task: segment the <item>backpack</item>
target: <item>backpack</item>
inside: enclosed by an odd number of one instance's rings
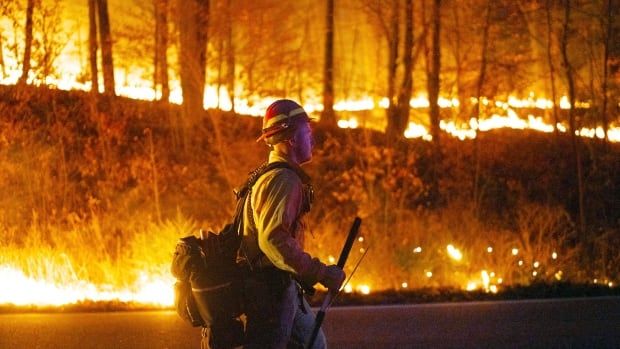
[[[194,327],[229,328],[232,320],[240,316],[243,312],[243,270],[237,263],[237,256],[240,251],[244,228],[243,221],[243,213],[245,201],[252,186],[262,175],[276,168],[287,168],[292,169],[287,162],[275,162],[263,165],[251,173],[244,186],[234,190],[237,199],[235,214],[231,223],[227,224],[218,234],[211,232],[204,234],[201,230],[201,239],[191,235],[182,238],[177,242],[171,265],[171,272],[177,280],[174,286],[175,299],[174,306],[179,316]],[[241,338],[243,334],[243,326],[235,326],[234,330],[242,333],[231,337]]]

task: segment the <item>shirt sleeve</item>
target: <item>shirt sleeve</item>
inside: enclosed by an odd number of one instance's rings
[[[299,178],[290,170],[285,169],[276,171],[272,178],[266,180],[253,189],[254,198],[253,203],[255,222],[258,233],[258,243],[261,250],[275,267],[296,274],[305,282],[312,285],[322,278],[326,268],[324,264],[304,251],[295,235],[301,210],[303,193],[302,184]]]

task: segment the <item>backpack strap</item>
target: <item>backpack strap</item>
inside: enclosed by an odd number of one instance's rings
[[[248,223],[253,227],[255,227],[255,223],[253,217],[251,201],[251,194],[252,188],[259,178],[272,170],[280,168],[286,168],[295,172],[304,183],[309,182],[310,178],[302,171],[293,167],[289,163],[282,161],[265,163],[250,173],[250,175],[244,186],[234,191],[238,198],[237,207],[237,212],[235,216],[235,224],[237,224],[239,237],[242,237],[244,228],[243,215],[246,200],[250,200],[247,206],[247,215],[250,221]],[[251,260],[243,247],[243,243],[241,243],[240,248],[250,269],[253,270],[257,262],[264,254],[261,252]]]
[[[274,169],[281,168],[287,168],[293,171],[299,175],[298,171],[286,162],[282,161],[277,161],[279,162],[265,163],[263,164],[256,169],[251,172],[246,182],[242,187],[234,189],[234,192],[238,200],[245,198],[252,187],[258,180],[261,176]],[[304,174],[305,178],[308,176]]]
[[[233,223],[236,228],[236,232],[238,236],[243,236],[243,208],[244,208],[246,199],[249,195],[253,186],[261,176],[274,169],[279,168],[287,168],[292,169],[291,165],[286,162],[274,162],[272,163],[264,163],[256,169],[251,172],[247,180],[243,186],[239,188],[235,188],[233,191],[237,199],[237,203]]]

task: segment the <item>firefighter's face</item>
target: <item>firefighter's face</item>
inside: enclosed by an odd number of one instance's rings
[[[312,159],[312,150],[314,146],[314,141],[311,128],[309,122],[305,122],[298,126],[295,132],[293,147],[297,161],[301,164],[308,162]]]

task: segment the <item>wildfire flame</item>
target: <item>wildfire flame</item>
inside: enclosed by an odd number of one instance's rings
[[[493,104],[505,111],[506,115],[493,114],[480,118],[471,118],[468,123],[457,124],[453,121],[441,121],[440,128],[447,133],[461,140],[476,138],[478,133],[502,128],[525,129],[549,133],[556,129],[563,133],[567,132],[567,126],[561,123],[555,125],[545,122],[542,117],[528,114],[526,118],[519,116],[516,109],[535,109],[543,111],[553,108],[554,104],[551,100],[539,97],[532,93],[524,100],[510,94],[506,101],[496,100],[492,102],[486,97],[482,97],[479,102],[475,97],[470,99],[471,104],[480,102],[484,107]],[[116,92],[121,96],[141,100],[154,100],[161,95],[152,88],[152,82],[143,79],[140,71],[128,73],[115,72]],[[90,91],[92,87],[90,82],[78,82],[79,71],[71,69],[61,74],[61,78],[47,77],[42,80],[30,75],[28,82],[35,85],[45,85],[63,90],[73,90]],[[389,100],[385,97],[376,102],[372,97],[362,97],[357,99],[341,100],[334,103],[334,110],[340,112],[351,112],[370,111],[381,108],[386,110],[389,106]],[[209,109],[217,108],[228,111],[232,110],[233,104],[226,88],[207,85],[205,89],[203,107]],[[277,97],[245,99],[236,97],[233,102],[236,113],[254,116],[262,116],[267,108]],[[15,85],[21,74],[18,63],[8,52],[4,54],[6,71],[0,81],[1,85]],[[405,138],[419,138],[430,141],[432,137],[427,127],[421,123],[410,122],[404,133]],[[594,128],[584,127],[574,132],[578,136],[603,139],[605,135],[602,126]],[[171,89],[169,102],[180,105],[183,101],[182,93],[179,81],[170,81]],[[426,96],[421,93],[410,100],[410,107],[414,109],[428,108],[430,104]],[[456,98],[448,98],[439,96],[437,104],[441,108],[458,108],[462,103]],[[610,125],[606,138],[611,142],[620,142],[620,126]],[[342,128],[359,128],[359,121],[355,118],[339,120],[338,126]],[[324,110],[320,102],[308,101],[303,106],[310,114]],[[567,96],[561,96],[559,104],[560,109],[571,109]],[[590,108],[590,103],[578,101],[574,104],[576,108]],[[75,62],[60,62],[62,66],[76,67]],[[373,123],[364,123],[364,127],[373,127]],[[102,80],[98,89],[103,90]]]
[[[169,306],[173,304],[172,277],[141,274],[135,284],[122,290],[110,285],[101,285],[81,280],[50,280],[28,276],[18,267],[8,264],[0,264],[0,280],[4,281],[0,293],[0,304],[55,306],[80,302],[85,300],[133,302],[158,306]],[[472,118],[467,122],[441,121],[440,128],[452,136],[462,140],[476,138],[478,133],[503,128],[534,130],[547,133],[558,131],[564,133],[568,132],[568,128],[564,123],[550,124],[541,116],[530,114],[531,110],[544,111],[554,108],[554,101],[531,94],[525,100],[512,95],[505,100],[493,100],[487,97],[472,98],[467,102],[478,103],[485,107],[493,106],[504,111],[505,115],[495,113],[478,118]],[[205,87],[203,107],[231,110],[233,106],[237,113],[260,117],[276,98],[236,98],[232,101],[226,88]],[[80,72],[75,60],[61,54],[56,65],[63,67],[57,77],[46,77],[40,80],[31,74],[27,82],[34,85],[44,85],[62,90],[91,91],[91,82],[80,82]],[[154,100],[160,97],[160,93],[152,88],[152,82],[144,79],[143,71],[115,72],[116,90],[118,95],[141,100]],[[388,108],[390,103],[387,98],[378,99],[366,96],[355,99],[335,101],[334,110],[340,112],[361,112]],[[5,68],[0,76],[0,85],[15,85],[21,74],[20,65],[7,50],[3,56]],[[471,290],[482,288],[488,292],[497,292],[497,286],[492,283],[494,277],[485,270],[480,272],[480,279],[468,281],[465,288]],[[408,138],[420,138],[429,142],[432,138],[426,125],[410,121],[403,135]],[[581,128],[574,133],[582,137],[603,139],[605,135],[603,128],[599,126],[594,128]],[[374,127],[372,123],[358,120],[355,116],[338,121],[338,126],[343,128]],[[179,104],[183,102],[179,81],[172,80],[169,102]],[[437,103],[440,108],[458,108],[465,102],[454,98],[441,96]],[[430,103],[427,97],[420,94],[410,99],[409,104],[412,109],[428,108]],[[607,139],[611,142],[620,142],[620,126],[612,125],[607,132]],[[355,286],[347,284],[345,292],[357,290],[363,294],[370,294],[372,287],[366,283]],[[320,112],[323,108],[320,102],[308,101],[303,106],[310,113]],[[462,252],[448,244],[447,250],[450,257],[458,262],[463,258]],[[568,97],[562,96],[558,104],[559,109],[566,110],[571,108]],[[574,108],[590,108],[590,103],[578,101]],[[434,275],[429,269],[424,275],[430,279]],[[559,281],[562,277],[562,270],[554,275]],[[528,114],[524,117],[518,113],[526,109]],[[423,248],[417,247],[413,253],[421,253]],[[406,289],[410,284],[404,281],[401,286]],[[514,247],[512,254],[517,256],[518,250]],[[501,279],[496,279],[497,283],[502,284]],[[103,89],[102,79],[99,89]],[[609,281],[610,288],[613,283]]]
[[[77,281],[70,283],[58,283],[50,281],[36,279],[26,276],[20,269],[7,265],[0,265],[0,279],[4,281],[0,297],[0,304],[11,304],[21,306],[27,305],[48,306],[57,306],[67,304],[72,304],[87,300],[94,301],[116,301],[137,303],[156,306],[169,306],[173,304],[173,294],[172,287],[174,278],[161,278],[155,279],[145,274],[141,275],[139,282],[133,289],[121,290],[114,290],[111,286],[97,285],[82,281]]]

